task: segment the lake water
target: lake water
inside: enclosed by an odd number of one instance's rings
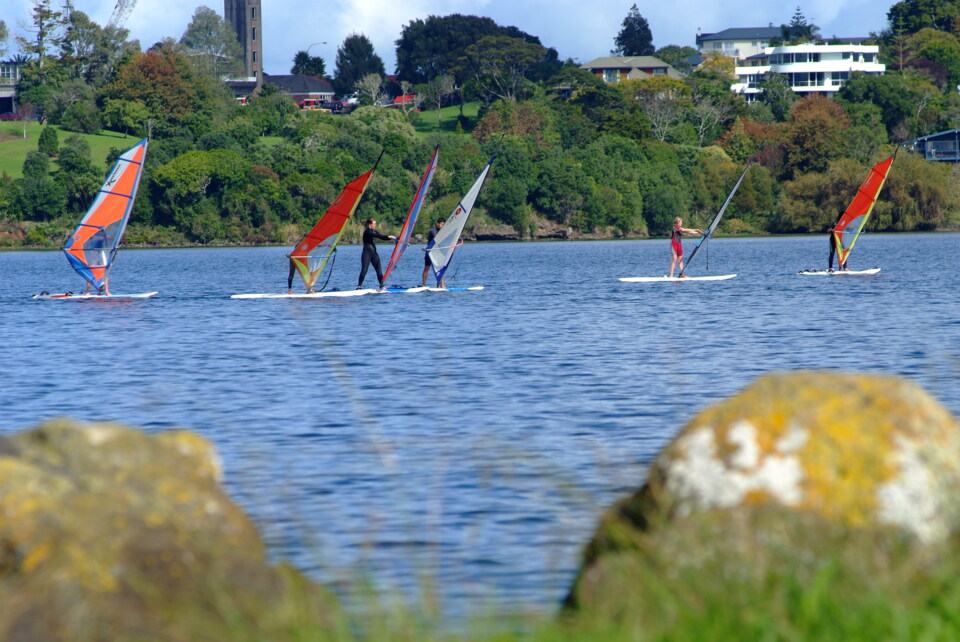
[[[668,240],[465,245],[458,251],[448,285],[485,285],[483,292],[399,294],[320,300],[230,300],[230,293],[284,291],[287,248],[123,250],[110,280],[114,292],[161,291],[153,300],[126,303],[32,301],[33,293],[83,289],[60,252],[0,252],[1,431],[17,432],[52,417],[116,421],[150,431],[187,427],[215,443],[225,463],[227,491],[257,520],[274,559],[288,560],[320,581],[345,586],[362,574],[383,590],[418,596],[425,576],[433,579],[448,608],[479,603],[552,611],[570,585],[581,552],[603,508],[642,484],[647,464],[690,418],[706,406],[732,395],[763,373],[805,368],[897,374],[915,381],[960,415],[960,314],[955,266],[960,234],[864,236],[850,260],[852,268],[883,267],[875,277],[813,277],[796,275],[798,269],[826,266],[826,236],[713,240],[688,273],[739,273],[732,281],[625,284],[616,277],[665,274],[669,261]],[[353,288],[359,268],[359,247],[341,248],[330,286]],[[423,254],[412,247],[395,274],[402,285],[418,283]]]

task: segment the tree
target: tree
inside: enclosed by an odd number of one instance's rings
[[[679,80],[662,76],[657,76],[652,78],[639,80],[628,80],[619,84],[626,98],[638,101],[641,109],[650,121],[654,138],[660,141],[665,141],[680,122],[690,104],[690,88]]]
[[[325,63],[322,57],[316,56],[310,56],[308,52],[301,50],[296,53],[293,60],[293,65],[290,71],[291,74],[311,76],[321,78],[325,76]]]
[[[242,51],[235,33],[216,12],[208,7],[202,6],[197,8],[180,41],[203,72],[214,78],[223,78],[240,73],[242,66],[241,57]]]
[[[682,73],[689,73],[694,69],[688,60],[689,58],[698,54],[698,51],[693,47],[670,44],[657,50],[654,55],[659,59],[669,64]]]
[[[914,102],[910,91],[901,79],[892,75],[870,76],[860,72],[854,72],[838,93],[838,99],[841,104],[860,103],[868,102],[876,105],[881,109],[883,122],[891,139],[895,139],[894,131],[914,114]]]
[[[474,79],[487,95],[507,100],[515,101],[519,97],[525,83],[525,73],[532,67],[544,59],[547,50],[543,46],[527,42],[521,39],[502,36],[486,36],[466,49],[463,63],[469,68]]]
[[[647,20],[639,12],[636,4],[634,4],[623,21],[621,29],[614,41],[616,47],[610,52],[614,55],[625,56],[644,56],[653,55],[655,49],[652,43],[652,35]]]
[[[835,101],[816,95],[811,95],[800,100],[792,107],[783,146],[787,153],[787,169],[795,177],[810,172],[825,172],[830,161],[840,157],[846,149],[846,132],[850,127],[850,121],[842,106]]]
[[[790,108],[797,99],[797,95],[792,89],[785,75],[771,72],[765,72],[760,83],[762,101],[769,106],[775,117],[778,121],[784,121],[789,113]]]
[[[5,57],[7,53],[7,42],[9,35],[8,29],[4,20],[0,20],[0,58]]]
[[[445,99],[456,91],[455,82],[453,76],[447,74],[443,74],[433,78],[425,85],[424,100],[429,101],[436,110],[437,114],[437,123],[439,128],[441,121],[441,112]]]
[[[48,126],[41,131],[41,134],[38,140],[38,150],[47,156],[50,157],[56,156],[59,150],[59,143],[56,128]]]
[[[960,0],[902,0],[891,7],[887,14],[889,24],[895,25],[907,35],[915,33],[924,28],[933,28],[941,31],[960,35],[960,24],[958,20],[960,16]]]
[[[808,23],[799,6],[798,6],[789,24],[785,25],[781,25],[782,40],[788,44],[799,44],[799,43],[816,41],[819,36],[819,28],[815,25]]]
[[[375,105],[380,102],[383,95],[383,79],[382,75],[375,73],[371,73],[358,80],[351,89],[356,91],[364,104]]]
[[[454,73],[456,84],[461,86],[467,81],[469,70],[463,68],[460,75],[454,72],[464,51],[485,36],[503,36],[520,39],[533,44],[541,44],[539,39],[514,27],[500,27],[491,18],[456,14],[445,16],[431,16],[425,20],[417,19],[404,26],[396,43],[397,74],[399,80],[407,80],[415,84],[426,83],[438,75]]]
[[[63,40],[62,31],[65,24],[62,13],[51,8],[52,0],[34,0],[31,22],[26,28],[28,32],[33,34],[32,39],[20,35],[16,36],[16,40],[22,52],[28,55],[36,57],[36,64],[40,77],[40,84],[45,84],[47,58],[51,51],[57,49]]]
[[[371,41],[365,35],[354,33],[347,37],[338,49],[336,61],[335,77],[333,81],[335,92],[339,95],[351,92],[359,81],[369,74],[376,74],[381,77],[385,75],[385,68],[382,60],[375,52]]]

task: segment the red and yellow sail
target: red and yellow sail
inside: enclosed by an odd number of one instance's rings
[[[143,139],[138,144],[121,154],[85,215],[65,243],[63,249],[72,267],[98,291],[103,288],[129,218],[141,177],[149,140]]]
[[[883,186],[896,154],[879,163],[872,168],[851,203],[837,222],[833,229],[833,233],[840,265],[844,265],[871,213],[880,191]]]
[[[346,185],[313,228],[299,241],[289,256],[302,278],[308,289],[312,288],[335,249],[347,220],[351,218],[367,186],[368,182],[376,168],[376,164],[369,171]]]

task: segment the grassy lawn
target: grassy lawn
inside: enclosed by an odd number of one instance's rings
[[[23,162],[28,152],[37,150],[38,140],[42,128],[36,121],[27,122],[27,139],[23,138],[23,123],[14,121],[0,122],[0,176],[4,172],[11,177],[16,178],[22,176]],[[104,130],[101,135],[75,134],[87,140],[91,150],[91,157],[94,165],[106,170],[106,158],[111,148],[125,149],[134,145],[138,139],[132,136],[124,137],[123,134]],[[60,130],[55,126],[58,131],[58,138],[61,144],[74,133]],[[56,170],[55,162],[50,169]]]
[[[430,134],[438,132],[455,133],[457,121],[460,111],[460,107],[456,105],[442,108],[440,112],[440,121],[438,126],[438,117],[437,110],[421,111],[419,121],[414,124],[418,137],[425,137]],[[479,107],[479,102],[470,102],[463,105],[463,114],[467,121],[464,125],[464,132],[470,132],[476,124]]]

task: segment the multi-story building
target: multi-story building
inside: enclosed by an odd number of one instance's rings
[[[22,63],[11,61],[0,61],[0,114],[7,114],[16,112],[17,108],[16,101],[16,86],[19,82]]]
[[[224,18],[226,23],[233,28],[241,45],[245,76],[256,80],[258,87],[261,83],[263,66],[262,55],[261,0],[224,0]]]
[[[739,62],[764,51],[772,40],[782,38],[782,28],[770,26],[768,27],[733,28],[714,33],[702,33],[698,31],[696,38],[696,43],[701,56],[712,53],[719,53],[732,58]]]
[[[877,45],[847,44],[808,44],[768,47],[762,52],[748,57],[742,66],[737,66],[735,72],[739,80],[730,89],[745,96],[748,102],[761,93],[760,84],[765,73],[771,72],[785,75],[793,91],[803,95],[814,93],[829,95],[836,93],[849,78],[851,73],[859,71],[871,75],[882,75],[886,66],[877,61],[879,49]]]

